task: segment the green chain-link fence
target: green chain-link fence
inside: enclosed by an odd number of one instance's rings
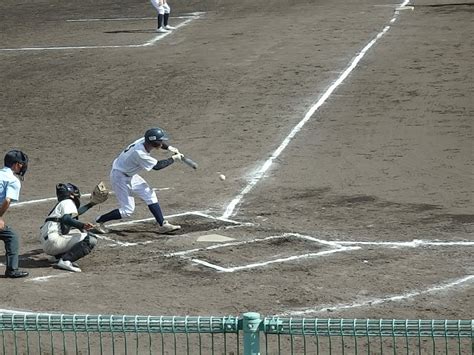
[[[217,354],[253,354],[419,354],[474,354],[474,320],[386,320],[285,318],[279,317],[263,318],[257,313],[246,313],[241,317],[199,317],[103,315],[29,314],[0,314],[1,348],[4,354]]]

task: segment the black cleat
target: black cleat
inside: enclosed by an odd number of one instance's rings
[[[5,277],[10,278],[20,278],[25,277],[29,275],[29,273],[25,271],[21,271],[17,269],[13,270],[6,270],[5,273]]]

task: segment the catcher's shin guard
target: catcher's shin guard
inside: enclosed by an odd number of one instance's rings
[[[80,242],[76,244],[67,252],[60,257],[65,261],[69,261],[73,262],[89,254],[96,245],[97,243],[97,238],[92,234],[88,233],[88,235]]]

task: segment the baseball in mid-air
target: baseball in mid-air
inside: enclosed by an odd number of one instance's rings
[[[223,181],[227,178],[226,177],[224,174],[220,174],[219,177],[220,180]]]

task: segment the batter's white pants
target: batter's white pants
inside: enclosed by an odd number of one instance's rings
[[[47,235],[47,239],[45,241],[45,236],[43,235],[40,236],[40,241],[43,249],[46,254],[54,256],[66,253],[76,244],[80,242],[85,239],[88,234],[76,229],[72,229],[69,234],[65,235],[61,235],[57,233],[51,233]]]
[[[170,6],[166,3],[165,3],[162,5],[159,4],[159,0],[151,0],[152,5],[154,6],[160,15],[169,14],[170,12]]]
[[[155,192],[141,176],[137,174],[130,177],[118,170],[112,169],[110,176],[111,185],[114,192],[119,203],[119,210],[122,218],[129,217],[133,212],[135,208],[135,200],[132,194],[136,195],[144,201],[148,205],[153,204],[158,202],[158,200]]]

